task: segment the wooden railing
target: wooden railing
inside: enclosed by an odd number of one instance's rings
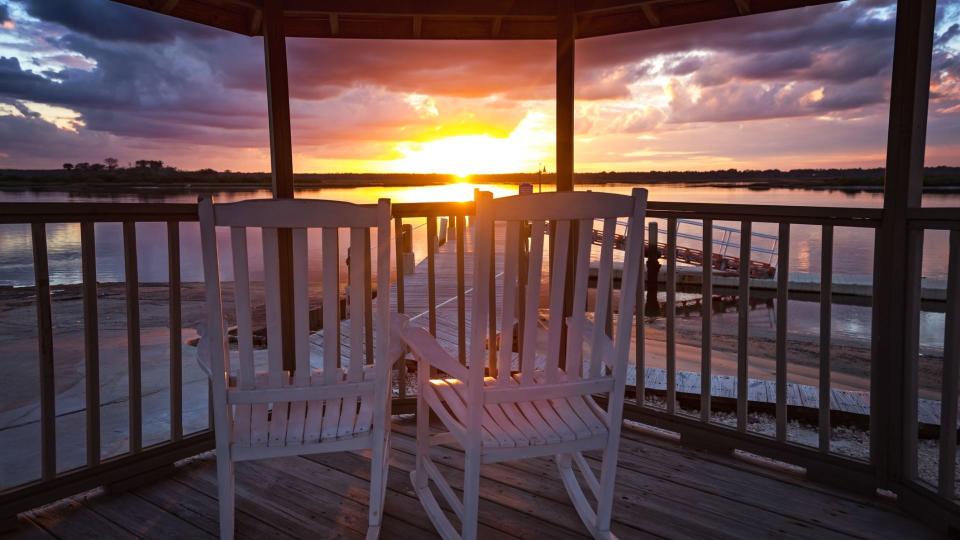
[[[650,202],[648,220],[666,222],[664,253],[666,280],[665,382],[662,408],[645,398],[657,391],[645,379],[647,363],[643,325],[638,322],[635,358],[637,384],[629,392],[626,417],[676,432],[688,444],[724,451],[743,450],[804,467],[810,477],[871,493],[879,486],[875,461],[856,459],[837,453],[831,445],[831,325],[833,242],[836,227],[877,228],[883,219],[881,210],[862,209]],[[113,483],[169,466],[175,461],[213,447],[210,430],[184,435],[181,409],[182,345],[180,337],[180,222],[197,221],[195,204],[0,204],[0,223],[28,223],[32,229],[40,356],[41,479],[0,491],[0,517],[10,515],[96,486]],[[779,234],[775,346],[775,394],[770,411],[776,422],[773,437],[748,430],[748,355],[751,276],[740,272],[737,290],[737,364],[734,396],[735,426],[718,423],[710,413],[718,408],[716,393],[710,390],[713,372],[712,304],[714,273],[708,264],[702,268],[700,384],[698,389],[678,391],[677,350],[677,222],[681,219],[702,220],[704,227],[703,252],[710,258],[712,222],[739,222],[742,232],[739,257],[749,259],[751,233],[757,223],[776,224]],[[438,310],[456,304],[456,357],[466,363],[466,304],[472,281],[464,259],[469,250],[468,218],[473,212],[473,203],[394,204],[397,310],[419,318],[433,335],[438,332]],[[78,469],[58,473],[50,287],[47,265],[45,223],[80,223],[81,242],[86,404],[86,464]],[[126,284],[129,387],[129,452],[109,459],[100,460],[98,324],[94,223],[122,222]],[[786,436],[791,410],[788,398],[787,311],[791,226],[808,225],[820,227],[822,242],[819,337],[819,376],[816,412],[807,418],[818,428],[818,446],[796,444]],[[166,441],[147,447],[142,444],[140,368],[136,222],[166,222],[169,282],[170,366],[170,434]],[[956,455],[957,374],[960,354],[960,212],[956,209],[921,209],[909,216],[915,239],[928,229],[950,229],[950,262],[944,359],[940,444],[941,457]],[[916,475],[917,385],[915,376],[902,406],[905,411],[905,452],[903,494],[956,513],[952,490],[953,460],[940,459],[938,482],[932,487]],[[408,278],[404,278],[404,224],[426,220],[426,310],[414,313]],[[443,250],[455,252],[455,293],[440,295],[437,289],[438,223],[444,217],[452,232]],[[401,375],[394,403],[394,413],[413,412],[416,399]],[[920,308],[920,274],[911,277],[917,315]],[[884,421],[876,407],[870,407],[870,424]],[[908,331],[916,344],[917,329],[877,329],[873,332]],[[488,321],[491,343],[496,339],[496,321]],[[875,380],[871,380],[871,395],[880,400]],[[405,375],[416,367],[412,362],[400,368]],[[916,349],[911,360],[916,369]]]
[[[881,211],[872,209],[827,208],[651,202],[648,217],[666,220],[666,329],[665,408],[652,406],[646,399],[643,325],[637,324],[638,345],[635,358],[638,380],[634,400],[628,400],[628,410],[635,418],[678,433],[691,444],[726,451],[740,449],[805,467],[811,475],[825,479],[854,479],[857,486],[873,485],[870,465],[833,452],[830,446],[831,415],[831,322],[834,228],[839,227],[877,228],[881,218]],[[712,257],[711,224],[715,221],[738,222],[741,230],[740,259],[749,258],[751,233],[756,223],[776,224],[778,229],[777,281],[775,309],[775,393],[772,410],[776,433],[771,437],[747,430],[749,401],[748,356],[751,277],[748,272],[739,272],[737,296],[737,345],[735,387],[736,426],[721,425],[711,417],[718,391],[712,364],[713,269],[708,266],[702,266],[702,282],[700,364],[697,415],[683,412],[678,405],[677,355],[676,351],[677,219],[702,220],[704,229],[703,249],[705,258]],[[788,283],[791,251],[790,236],[792,225],[813,225],[821,228],[821,271],[819,338],[819,372],[815,421],[819,432],[818,449],[788,441],[788,373]]]
[[[0,224],[30,224],[31,230],[39,349],[40,479],[30,482],[0,490],[0,518],[6,519],[21,511],[102,485],[116,484],[169,467],[176,461],[212,448],[212,432],[208,429],[184,436],[181,411],[183,366],[181,333],[179,224],[197,220],[196,204],[76,203],[2,203],[0,207]],[[57,438],[54,342],[46,225],[52,223],[79,223],[82,274],[86,461],[82,467],[60,472],[57,462]],[[166,224],[168,244],[170,354],[169,393],[170,431],[166,441],[144,447],[143,442],[143,425],[141,370],[139,284],[137,274],[136,223],[159,222]],[[126,301],[128,389],[128,451],[101,460],[101,386],[96,256],[94,223],[122,223]],[[11,449],[6,452],[34,452],[30,448]]]
[[[906,282],[908,312],[906,317],[907,327],[902,329],[907,346],[903,379],[902,415],[901,472],[900,477],[903,487],[898,493],[898,499],[909,511],[935,523],[942,521],[944,515],[950,516],[950,525],[954,532],[960,531],[960,493],[957,487],[957,440],[960,433],[958,429],[958,387],[960,383],[960,208],[914,208],[908,214],[908,253],[919,258],[923,253],[924,233],[928,231],[944,231],[948,238],[946,294],[942,365],[940,381],[939,433],[937,438],[938,454],[936,473],[932,476],[921,474],[918,456],[919,441],[916,435],[918,429],[920,316],[922,301],[922,260],[911,261]]]

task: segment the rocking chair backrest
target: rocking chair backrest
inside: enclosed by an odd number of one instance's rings
[[[470,367],[470,385],[481,386],[485,366],[501,385],[511,378],[514,324],[518,323],[517,344],[521,385],[554,384],[564,375],[568,380],[606,376],[612,371],[615,378],[622,379],[625,375],[638,282],[641,273],[647,190],[637,188],[631,196],[594,192],[568,192],[513,196],[494,200],[489,192],[481,192],[477,202],[476,243]],[[614,247],[617,226],[626,220],[626,246],[622,268],[619,309],[614,311],[610,305],[614,273]],[[596,239],[600,243],[592,337],[587,343],[590,355],[583,355],[584,336],[590,333],[586,313],[592,247]],[[541,282],[549,280],[549,319],[546,350],[537,350]],[[565,288],[568,277],[573,283],[572,315],[568,321],[565,351],[565,369],[559,370]],[[505,221],[504,269],[501,276],[492,276],[495,227]],[[498,308],[490,302],[490,288],[502,278],[503,301],[496,320],[500,335],[499,341],[489,330],[490,311]],[[615,311],[620,313],[613,336],[607,336],[608,317]],[[548,241],[552,247],[552,266],[544,272],[544,246]],[[535,369],[544,371],[543,379],[535,379]],[[602,225],[602,232],[595,234],[594,225]],[[575,262],[571,273],[568,261],[572,256]]]
[[[382,198],[376,206],[364,206],[334,201],[310,200],[254,200],[214,205],[210,198],[204,198],[199,207],[208,317],[207,323],[212,373],[236,373],[236,390],[268,389],[311,385],[308,264],[308,229],[319,229],[322,249],[322,285],[324,338],[322,379],[315,373],[312,384],[356,383],[363,380],[365,364],[374,364],[372,319],[378,320],[376,362],[386,362],[389,314],[390,242],[390,201]],[[247,232],[261,228],[266,306],[267,370],[257,369],[254,360],[254,331],[252,327],[250,273],[248,266]],[[239,365],[231,366],[221,298],[221,279],[215,229],[229,226],[235,288],[237,356]],[[340,364],[340,258],[339,233],[342,228],[349,229],[350,258],[348,284],[350,303],[344,320],[351,324],[349,351],[343,358],[349,362],[345,375]],[[292,240],[292,262],[293,322],[281,322],[281,279],[279,268],[281,229],[289,229]],[[373,314],[369,271],[371,228],[375,228],[377,236],[377,313]],[[282,324],[293,324],[295,370],[292,376],[284,369]],[[214,399],[226,396],[215,388]]]

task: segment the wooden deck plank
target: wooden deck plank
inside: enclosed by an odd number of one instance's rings
[[[216,498],[200,492],[179,481],[171,481],[151,484],[137,488],[134,493],[164,510],[185,520],[213,535],[219,534],[218,510],[218,502]],[[236,514],[237,524],[236,537],[254,539],[289,539],[293,537],[281,530],[262,521],[246,512],[237,510]]]
[[[17,521],[17,530],[16,535],[19,540],[56,540],[55,536],[48,532],[39,525],[29,518],[25,516],[20,516]],[[0,537],[5,537],[1,532]]]
[[[901,538],[923,536],[924,530],[918,531],[916,522],[890,504],[807,482],[797,475],[788,476],[767,468],[760,470],[743,462],[722,458],[665,441],[659,444],[649,437],[639,438],[635,432],[626,429],[619,465],[625,470],[656,477],[764,509],[781,516],[790,516],[838,533],[862,537],[868,530],[879,536],[890,535]],[[788,500],[782,496],[789,492]]]
[[[407,521],[432,531],[424,537],[435,537],[429,519],[422,509],[414,491],[409,481],[408,471],[403,470],[391,464],[388,480],[388,488],[384,513]],[[351,453],[338,453],[334,454],[308,456],[306,459],[315,461],[334,470],[338,470],[359,479],[365,485],[369,480],[369,460],[362,456]],[[478,529],[478,534],[483,538],[499,539],[516,538],[515,535],[507,534],[497,529],[492,528],[485,523],[481,522]],[[453,518],[453,514],[443,505],[449,517]]]
[[[81,497],[64,500],[30,513],[30,518],[53,536],[63,539],[67,538],[81,540],[85,539],[98,540],[103,538],[130,539],[137,538],[134,534],[98,514],[85,506],[81,502]],[[11,537],[18,537],[19,530],[11,533]]]
[[[658,536],[674,538],[725,538],[761,536],[804,538],[880,537],[919,538],[936,536],[919,522],[910,519],[885,502],[843,492],[725,456],[692,450],[677,443],[627,429],[622,441],[613,530],[625,539]],[[360,538],[366,526],[366,498],[369,491],[369,458],[361,453],[337,453],[238,464],[238,537],[305,537]],[[93,494],[34,511],[22,519],[14,538],[36,537],[35,521],[44,531],[60,538],[157,537],[195,529],[203,538],[216,533],[217,519],[215,459],[209,453],[181,466],[174,476],[124,494]],[[482,467],[480,533],[482,538],[580,538],[586,536],[565,494],[552,459],[544,458]],[[413,421],[398,418],[395,428],[382,538],[431,538],[435,536],[405,474],[413,467]],[[439,466],[457,489],[462,468],[462,454],[457,450],[441,447],[433,449]],[[136,509],[127,516],[119,513],[129,508]]]
[[[358,538],[362,536],[359,532],[341,527],[326,515],[335,509],[322,500],[322,493],[311,493],[307,499],[290,501],[290,495],[283,490],[274,495],[273,489],[279,487],[272,480],[263,486],[239,474],[236,491],[236,508],[238,513],[242,512],[252,515],[278,529],[298,538],[316,537],[335,538]],[[198,460],[183,470],[175,479],[215,499],[217,494],[215,459],[211,456],[202,460]],[[241,467],[246,470],[255,467]]]
[[[639,474],[621,467],[617,476],[613,532],[622,538],[633,538],[638,534],[627,520],[634,516],[643,516],[652,511],[668,516],[669,529],[652,528],[647,533],[674,535],[678,524],[694,537],[703,537],[706,532],[699,530],[705,525],[709,527],[709,538],[752,538],[766,536],[783,536],[797,538],[817,538],[830,535],[830,531],[814,524],[791,517],[776,519],[766,510],[731,499],[655,477]],[[531,478],[539,481],[525,488],[545,493],[556,493],[554,502],[558,510],[569,510],[572,518],[576,520],[561,484],[552,459],[509,461],[495,466],[484,466],[484,478],[496,476],[503,485],[498,490],[517,483],[520,478],[529,483]],[[442,456],[446,464],[462,471],[462,451],[445,448],[434,448],[435,455]],[[415,442],[411,439],[397,436],[394,445],[396,450],[413,453]],[[636,451],[627,440],[620,459],[625,459]],[[589,459],[597,474],[599,462],[594,459]],[[641,520],[643,527],[650,527],[646,520]],[[551,519],[557,519],[554,511],[549,514]],[[623,528],[630,527],[627,531],[617,529],[617,525]]]
[[[103,517],[129,531],[140,538],[161,540],[170,538],[195,539],[208,539],[217,537],[216,533],[211,533],[198,526],[171,513],[132,493],[125,494],[109,494],[103,497],[90,497],[84,501],[84,505]]]

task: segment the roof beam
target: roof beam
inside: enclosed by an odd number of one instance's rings
[[[499,37],[501,29],[502,23],[502,17],[494,17],[492,23],[492,37]]]
[[[445,0],[283,0],[283,9],[285,13],[317,14],[334,12],[341,13],[387,15],[460,16],[546,16],[552,17],[556,15],[556,0],[489,0],[482,2],[456,2]]]
[[[262,27],[262,10],[258,9],[255,9],[251,17],[250,28],[250,35],[257,35],[261,33]]]
[[[172,11],[176,6],[180,0],[166,0],[161,7],[161,11],[168,14],[172,12]]]
[[[740,14],[741,15],[747,15],[751,13],[751,10],[749,0],[735,0],[735,3]]]
[[[660,26],[660,20],[658,16],[654,10],[653,6],[649,4],[643,4],[641,8],[644,14],[651,26],[656,27]]]
[[[330,32],[332,36],[337,36],[339,33],[339,17],[337,13],[330,13],[329,16]]]
[[[422,22],[422,16],[417,15],[413,17],[413,33],[415,38],[421,38]]]

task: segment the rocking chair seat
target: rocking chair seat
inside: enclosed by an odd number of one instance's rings
[[[607,437],[608,429],[603,418],[605,413],[595,402],[591,396],[578,394],[548,399],[536,399],[485,404],[481,423],[482,431],[482,447],[487,448],[510,448],[551,445],[563,442],[582,441],[593,439],[603,440]],[[430,383],[448,415],[439,414],[442,421],[456,423],[451,432],[456,434],[464,429],[466,409],[465,384],[456,378],[431,379]],[[506,384],[498,384],[496,378],[485,377],[485,391],[505,388],[520,389],[519,374],[506,380]],[[537,380],[546,378],[542,370],[534,373]]]

